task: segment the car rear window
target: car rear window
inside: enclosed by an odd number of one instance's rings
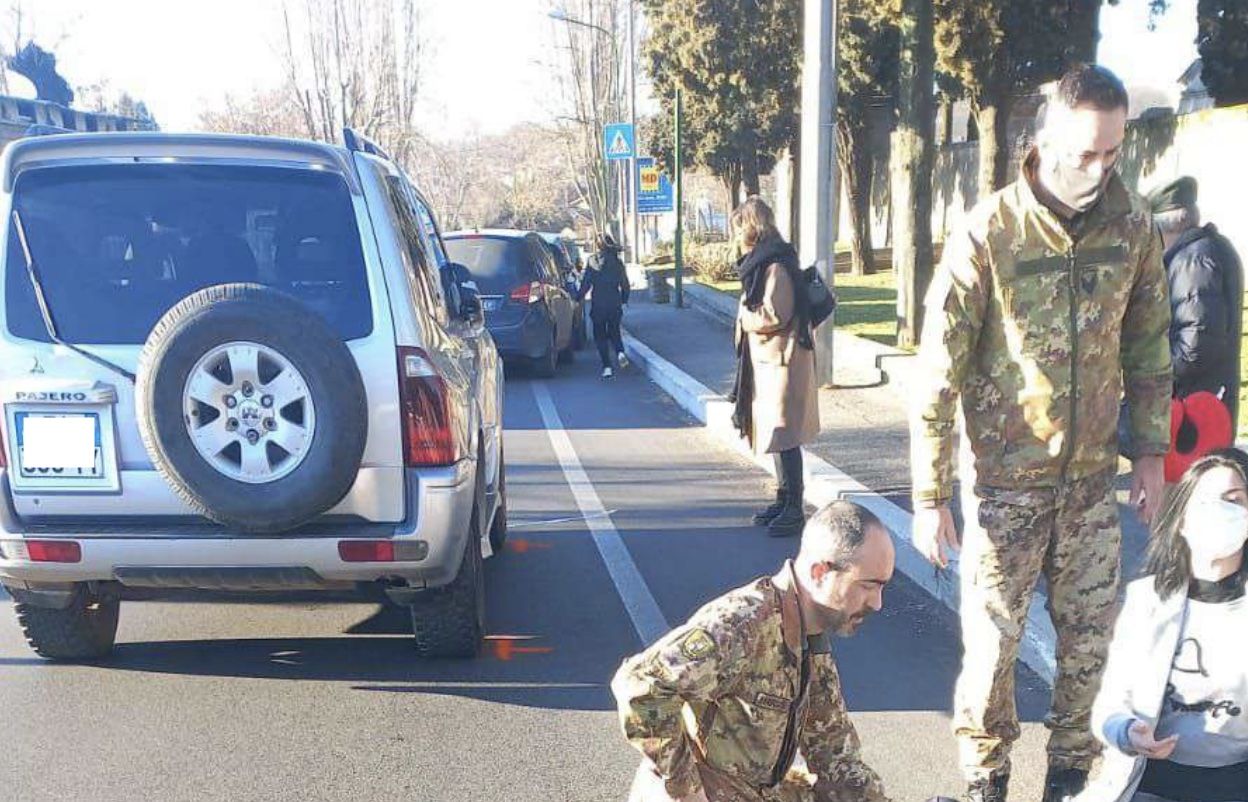
[[[467,268],[476,282],[480,293],[484,295],[507,295],[521,285],[538,279],[536,270],[528,243],[523,239],[479,236],[470,236],[446,239],[445,244],[449,259]]]
[[[299,298],[348,340],[368,336],[373,325],[367,275],[349,190],[340,175],[304,169],[234,165],[132,164],[42,168],[21,174],[13,193],[59,334],[68,342],[88,344],[141,344],[166,311],[187,295],[211,285],[246,281],[268,285]],[[49,339],[30,283],[14,223],[10,220],[4,285],[7,326],[13,336],[45,342]]]

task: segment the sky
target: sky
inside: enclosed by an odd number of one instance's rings
[[[123,90],[146,102],[164,130],[194,130],[203,107],[220,105],[226,93],[242,97],[280,84],[281,0],[25,0],[27,34],[57,54],[60,71],[74,87],[105,81],[114,93]],[[423,84],[422,114],[427,132],[452,137],[471,131],[500,133],[515,123],[550,120],[557,112],[556,89],[546,66],[552,58],[553,22],[547,17],[551,0],[421,0],[430,47]],[[1120,74],[1129,85],[1149,84],[1168,89],[1195,57],[1195,0],[1175,0],[1155,32],[1148,31],[1148,0],[1121,0],[1121,5],[1104,9],[1099,60]],[[5,24],[4,39],[11,42],[12,24]]]

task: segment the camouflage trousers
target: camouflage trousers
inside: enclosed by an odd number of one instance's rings
[[[977,487],[967,509],[961,564],[961,619],[964,648],[963,667],[956,687],[954,723],[963,770],[969,782],[1008,768],[1010,748],[1020,735],[1015,699],[1015,664],[1031,601],[1041,574],[1047,582],[1049,613],[1057,634],[1056,671],[1051,707],[1046,723],[1050,733],[1048,748],[1050,765],[1066,768],[1088,768],[1101,751],[1090,727],[1090,712],[1099,687],[1115,616],[1119,584],[1121,534],[1112,470],[1053,489],[1013,490]]]

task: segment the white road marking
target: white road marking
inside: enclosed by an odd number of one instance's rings
[[[670,627],[619,534],[586,473],[573,446],[546,385],[540,382],[531,385],[550,441],[575,500],[583,515],[587,527],[622,600],[641,642],[645,645],[651,644],[668,631]]]

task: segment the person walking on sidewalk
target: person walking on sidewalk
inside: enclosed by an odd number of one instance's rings
[[[1151,521],[1164,495],[1163,457],[1169,446],[1171,371],[1168,337],[1170,310],[1160,242],[1145,201],[1129,191],[1114,169],[1125,136],[1128,96],[1120,80],[1101,66],[1079,66],[1064,75],[1048,105],[1038,147],[1026,155],[1017,181],[985,199],[970,213],[966,231],[950,239],[928,294],[911,421],[914,544],[938,567],[946,566],[947,550],[959,545],[952,515],[954,433],[959,399],[975,476],[963,484],[965,530],[961,563],[961,616],[964,659],[956,690],[954,726],[970,801],[999,802],[1007,797],[1011,746],[1020,735],[1014,698],[1014,665],[1038,577],[1046,578],[1050,616],[1057,634],[1056,673],[1050,714],[1044,802],[1068,799],[1082,790],[1100,747],[1090,728],[1090,711],[1099,686],[1118,594],[1121,535],[1115,493],[1118,406],[1125,386],[1136,452],[1131,498],[1144,521]]]
[[[629,301],[630,289],[627,273],[620,257],[621,248],[609,233],[604,233],[599,239],[597,252],[591,259],[583,277],[577,300],[582,300],[588,295],[591,299],[591,316],[595,342],[602,364],[602,378],[611,378],[617,368],[626,366],[627,361],[624,351],[621,330],[623,308]]]
[[[1201,459],[1190,468],[1168,498],[1149,544],[1145,575],[1129,585],[1111,643],[1103,684],[1092,711],[1093,729],[1109,750],[1097,781],[1080,797],[1080,802],[1248,802],[1248,662],[1243,637],[1248,630],[1248,547],[1248,454],[1228,448]]]
[[[805,521],[802,446],[815,440],[820,432],[813,335],[803,293],[798,292],[801,280],[797,253],[777,232],[773,211],[760,199],[754,196],[743,203],[732,215],[733,237],[739,251],[744,252],[736,267],[743,286],[734,335],[738,358],[737,382],[733,393],[735,425],[757,454],[773,453],[778,483],[775,501],[754,516],[755,525],[767,525],[770,537],[787,537],[799,534]]]
[[[861,759],[859,738],[847,713],[829,635],[851,636],[868,617],[882,608],[884,589],[893,576],[895,556],[890,534],[870,511],[849,502],[837,501],[817,513],[806,527],[798,554],[773,576],[761,578],[711,602],[650,648],[624,662],[611,684],[627,740],[644,755],[628,800],[640,802],[888,802],[878,775]]]

